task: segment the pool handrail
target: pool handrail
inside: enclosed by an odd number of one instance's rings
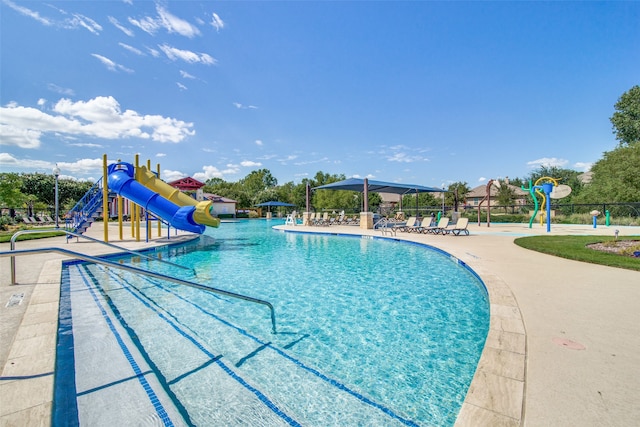
[[[69,256],[78,258],[82,260],[104,265],[147,276],[211,292],[267,306],[270,310],[272,329],[272,333],[276,334],[276,320],[274,307],[270,302],[224,290],[192,282],[166,275],[123,264],[112,262],[102,258],[96,257],[57,247],[46,247],[42,248],[25,249],[8,251],[0,251],[0,257],[14,256],[19,255],[31,255],[41,253],[48,253],[53,252]],[[12,278],[16,272],[12,269]]]
[[[107,242],[64,229],[56,228],[45,228],[39,229],[19,230],[13,234],[10,240],[10,249],[15,251],[15,244],[17,237],[23,234],[33,234],[55,232],[62,232],[70,236],[78,238],[82,238],[119,250],[151,260],[161,262],[176,267],[189,270],[196,276],[197,276],[195,269],[155,257],[147,255],[137,251],[129,249]],[[11,284],[15,285],[15,258],[11,257]]]

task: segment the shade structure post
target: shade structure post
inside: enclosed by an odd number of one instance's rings
[[[310,211],[310,202],[311,188],[309,183],[307,183],[306,186],[306,191],[305,200],[306,204],[305,207],[305,211],[303,214],[303,225],[310,225],[309,223]]]

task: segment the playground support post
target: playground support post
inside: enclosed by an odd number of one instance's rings
[[[103,156],[103,214],[104,242],[109,242],[108,235],[109,210],[108,191],[107,163],[107,156],[105,153]]]

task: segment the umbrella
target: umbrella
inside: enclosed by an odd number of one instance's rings
[[[265,202],[255,205],[258,207],[268,207],[268,211],[270,212],[270,208],[273,207],[277,207],[281,206],[292,207],[297,205],[278,201],[267,201],[269,202]]]
[[[421,186],[419,185],[387,182],[368,180],[368,185],[367,190],[373,192],[378,192],[400,194],[428,192],[441,192],[442,190],[438,188]],[[351,178],[344,180],[313,188],[315,190],[319,189],[336,190],[346,190],[363,192],[365,180],[357,178]]]
[[[367,192],[375,192],[390,193],[402,195],[412,193],[416,193],[416,212],[417,210],[417,193],[428,192],[441,192],[443,189],[412,184],[395,183],[355,178],[348,179],[313,188],[315,190],[319,189],[336,190],[347,190],[361,192],[365,192],[365,204]],[[365,189],[365,182],[368,184]]]

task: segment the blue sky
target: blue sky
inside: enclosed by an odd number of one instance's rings
[[[619,96],[640,82],[640,2],[613,2],[223,1],[30,1],[0,0],[0,172],[50,172],[56,163],[65,177],[94,180],[101,176],[102,155],[131,162],[137,153],[144,163],[160,164],[162,177],[168,181],[190,175],[202,181],[215,176],[234,182],[256,169],[268,168],[281,184],[312,177],[319,172],[438,187],[451,182],[466,181],[472,188],[493,178],[524,177],[542,164],[583,171],[617,145],[609,119]]]

